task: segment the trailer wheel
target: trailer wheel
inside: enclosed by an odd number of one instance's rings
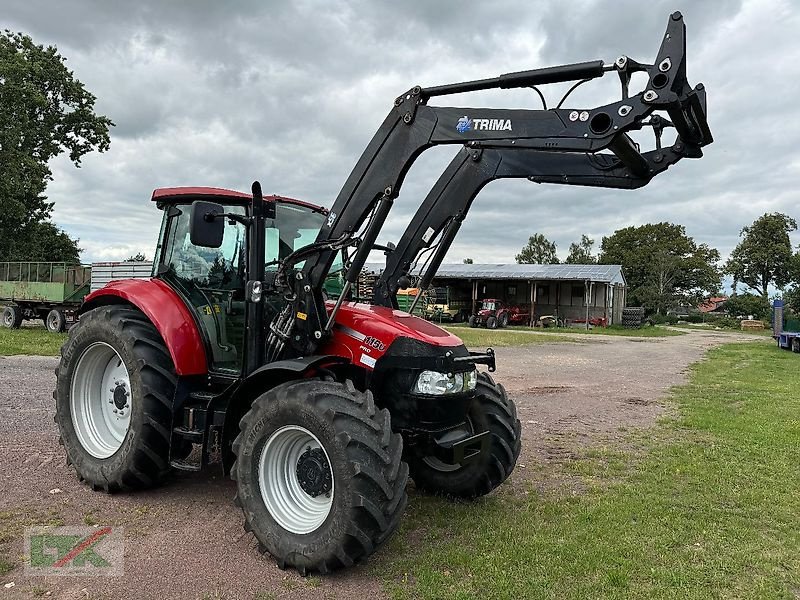
[[[496,329],[498,324],[497,319],[495,316],[489,316],[486,321],[486,325],[488,329]]]
[[[177,379],[169,352],[157,331],[141,312],[126,306],[114,305],[101,307],[87,312],[69,332],[69,337],[61,350],[61,360],[56,372],[56,421],[69,463],[73,465],[79,477],[94,488],[109,492],[146,488],[160,483],[169,472],[169,451],[172,405]]]
[[[20,327],[23,320],[23,316],[20,307],[13,305],[5,306],[2,317],[3,325],[8,328],[17,329]]]
[[[230,473],[237,484],[236,503],[243,509],[245,530],[253,532],[262,552],[270,552],[281,568],[292,567],[304,575],[313,572],[324,573],[351,565],[374,552],[396,528],[407,501],[408,466],[402,460],[402,437],[391,432],[389,411],[376,409],[371,393],[357,391],[352,383],[303,379],[282,384],[261,395],[240,422],[241,431],[232,445],[237,458]]]
[[[47,330],[52,333],[60,333],[66,330],[66,318],[63,312],[58,309],[52,309],[46,316],[45,323]]]
[[[800,338],[796,337],[792,339],[791,348],[792,352],[799,353],[800,353]]]
[[[477,387],[478,394],[468,413],[468,419],[474,434],[489,430],[492,434],[488,453],[465,465],[449,464],[432,457],[416,457],[410,462],[411,476],[417,488],[434,494],[463,499],[473,499],[487,494],[504,482],[514,469],[521,450],[521,427],[514,402],[508,398],[502,385],[496,384],[488,373],[479,373]]]

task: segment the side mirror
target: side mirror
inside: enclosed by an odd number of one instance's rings
[[[222,244],[224,232],[225,219],[220,215],[224,215],[224,208],[220,205],[215,203],[202,201],[195,201],[192,205],[191,209],[190,228],[190,238],[192,245],[211,248],[219,248]]]

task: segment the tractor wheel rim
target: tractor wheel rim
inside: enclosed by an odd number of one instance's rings
[[[48,323],[48,329],[54,331],[57,329],[58,325],[58,317],[55,315],[50,315],[48,318],[47,325]]]
[[[4,324],[6,327],[10,327],[13,322],[13,318],[11,313],[7,311],[4,315]]]
[[[122,445],[130,426],[132,403],[132,395],[129,374],[121,358],[115,349],[103,342],[95,342],[85,349],[77,362],[72,381],[70,393],[70,409],[73,426],[81,446],[92,456],[99,459],[106,459],[115,454]]]
[[[268,511],[274,520],[284,529],[295,534],[308,534],[319,528],[326,520],[332,509],[334,496],[334,475],[330,466],[330,459],[327,452],[316,436],[304,427],[289,425],[280,428],[271,434],[264,446],[259,460],[257,473],[261,495]],[[298,475],[298,467],[302,467],[302,458],[317,449],[321,449],[322,454],[317,453],[320,457],[324,456],[324,465],[329,476],[329,488],[315,497],[309,494],[304,488]]]

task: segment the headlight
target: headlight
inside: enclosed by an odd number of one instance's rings
[[[461,373],[450,374],[433,371],[423,371],[418,377],[414,387],[414,392],[429,395],[440,395],[454,393],[458,393],[475,389],[477,379],[477,375],[476,371]]]

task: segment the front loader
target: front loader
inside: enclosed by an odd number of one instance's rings
[[[487,181],[520,156],[530,177],[530,164],[548,163],[535,177],[556,183],[582,182],[605,187],[637,187],[683,156],[697,157],[711,138],[705,118],[705,94],[701,86],[691,89],[685,78],[685,28],[681,14],[672,14],[655,63],[648,66],[623,57],[609,64],[598,61],[512,73],[495,78],[427,88],[415,87],[398,97],[329,211],[297,200],[263,195],[257,182],[248,194],[212,188],[165,188],[152,195],[164,214],[152,279],[114,282],[87,297],[64,348],[57,372],[56,419],[69,462],[90,486],[110,492],[143,488],[161,483],[173,469],[194,471],[219,462],[236,481],[236,504],[243,509],[245,527],[281,566],[322,573],[351,565],[376,551],[396,528],[407,501],[406,485],[409,474],[421,490],[467,500],[488,494],[509,477],[519,457],[521,428],[512,399],[478,365],[496,369],[493,351],[470,352],[458,337],[422,319],[396,310],[396,292],[405,286],[412,258],[437,235],[440,243],[422,279],[432,277],[481,183],[456,212],[440,197],[441,181],[423,204],[397,248],[375,243],[410,166],[425,149],[440,144],[467,145],[448,172],[479,172],[471,181]],[[509,89],[596,78],[614,70],[623,82],[623,100],[593,109],[516,110],[432,107],[430,98],[492,88]],[[666,111],[680,141],[657,154],[642,154],[626,133],[655,123],[653,111]],[[371,305],[347,300],[370,252],[383,249],[391,266]],[[638,71],[648,74],[647,88],[633,97],[626,92],[631,73]],[[343,284],[337,301],[328,301],[324,290],[333,279]]]

